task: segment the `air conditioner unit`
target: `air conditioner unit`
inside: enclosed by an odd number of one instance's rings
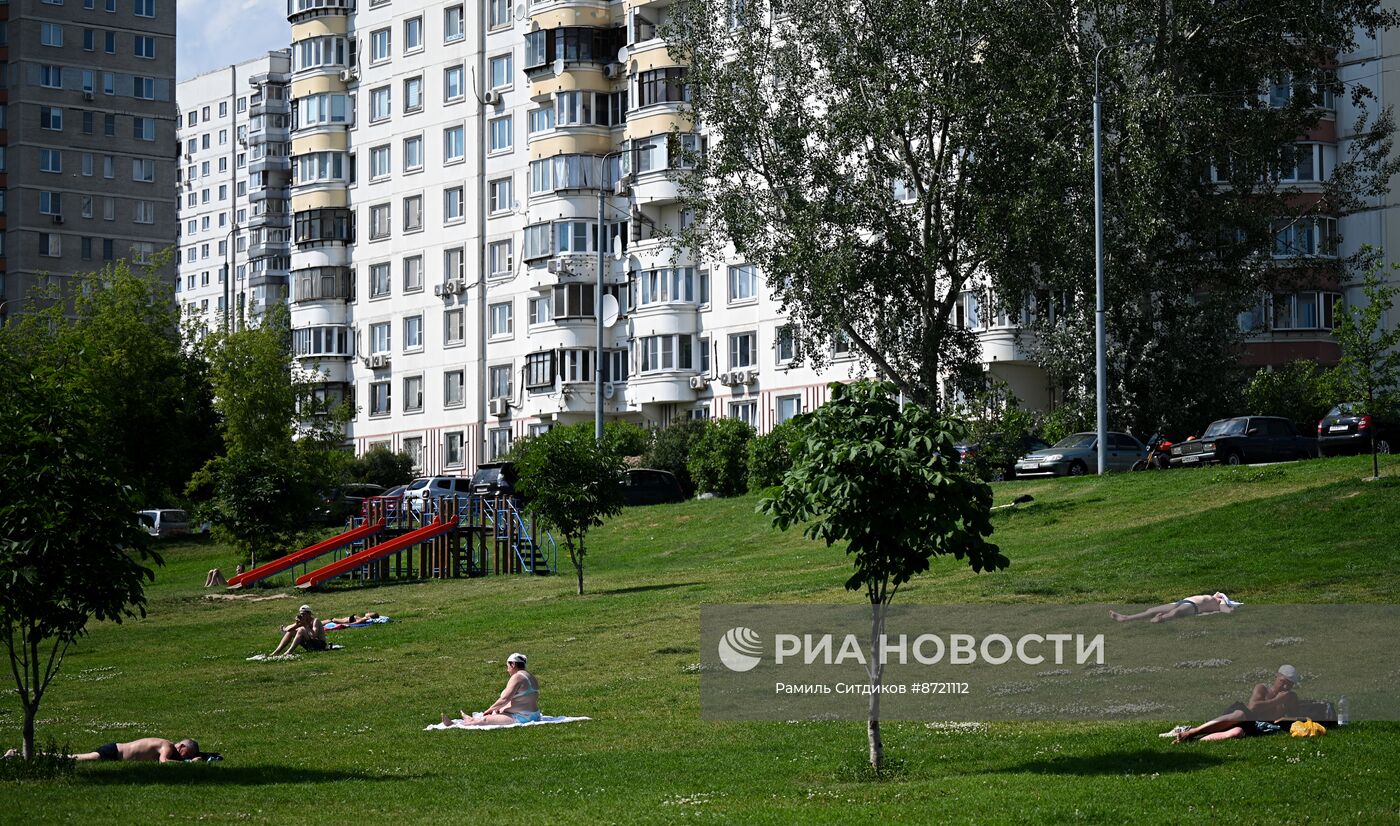
[[[566,260],[555,258],[547,261],[547,271],[551,274],[567,274],[570,272]]]
[[[705,389],[709,383],[708,377],[701,375],[697,376],[694,376],[689,379],[690,388],[700,390]]]
[[[720,372],[715,379],[721,384],[727,386],[732,386],[733,383],[732,374],[726,371],[727,372]]]
[[[188,152],[184,152],[184,157],[186,161],[192,160],[192,153]]]
[[[391,362],[390,356],[386,354],[375,354],[370,357],[370,368],[382,368],[390,366]]]
[[[503,417],[509,415],[509,399],[502,397],[490,399],[488,407],[490,415],[497,417]]]
[[[52,223],[60,225],[64,223],[64,219],[63,215],[59,214],[53,214],[52,217]]]
[[[439,284],[434,286],[434,295],[440,297],[446,294],[446,284]]]
[[[750,369],[743,372],[743,377],[742,384],[751,385],[757,381],[760,372],[756,369]]]
[[[94,100],[95,96],[94,91],[90,90],[83,90],[83,99],[86,101],[90,101]]]
[[[627,194],[632,184],[632,180],[630,175],[625,175],[619,177],[614,186],[614,194],[618,196],[623,196]]]
[[[484,104],[493,106],[501,102],[501,95],[498,91],[492,90],[487,90],[482,97]]]
[[[617,79],[621,77],[625,74],[625,68],[623,64],[619,63],[612,63],[605,66],[604,71],[605,76],[609,79]]]

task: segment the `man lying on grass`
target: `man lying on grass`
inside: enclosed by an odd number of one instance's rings
[[[1284,730],[1284,726],[1274,721],[1295,715],[1298,709],[1298,699],[1294,691],[1299,682],[1297,671],[1292,665],[1284,665],[1279,668],[1272,685],[1259,684],[1255,686],[1247,703],[1235,703],[1221,716],[1194,727],[1181,726],[1162,736],[1173,736],[1176,743],[1196,739],[1211,741],[1274,734]]]
[[[95,751],[73,755],[72,759],[79,762],[94,761],[144,761],[175,762],[198,761],[204,758],[196,741],[188,738],[175,742],[154,736],[124,743],[109,743],[98,747]],[[8,758],[17,756],[16,750],[12,749],[4,756]]]

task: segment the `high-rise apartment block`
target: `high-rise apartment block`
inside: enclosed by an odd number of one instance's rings
[[[595,416],[599,306],[603,308],[602,402],[606,416],[659,426],[688,417],[735,416],[763,429],[821,403],[827,380],[850,377],[856,362],[843,351],[823,376],[793,364],[797,347],[755,269],[741,260],[700,260],[664,239],[686,220],[674,175],[699,148],[699,137],[685,115],[685,71],[658,36],[665,6],[589,0],[523,3],[445,4],[411,0],[291,0],[292,215],[291,296],[296,355],[326,373],[327,393],[348,394],[360,409],[351,429],[357,449],[380,443],[414,454],[424,472],[457,472],[502,454],[515,438]]]
[[[269,307],[287,301],[291,227],[289,200],[290,164],[290,52],[279,50],[239,64],[200,75],[179,85],[177,97],[181,109],[179,192],[180,259],[178,269],[177,295],[185,316],[212,330],[227,324],[235,328],[257,319]]]
[[[140,265],[177,240],[174,202],[176,113],[174,95],[176,14],[174,0],[28,0],[22,3],[0,3],[0,61],[5,67],[0,91],[0,323],[64,287],[64,276],[98,270],[106,263],[125,257]]]

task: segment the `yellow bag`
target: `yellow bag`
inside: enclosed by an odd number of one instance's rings
[[[1321,724],[1314,722],[1309,718],[1305,720],[1298,720],[1292,723],[1290,730],[1291,737],[1315,737],[1324,735],[1327,729]]]

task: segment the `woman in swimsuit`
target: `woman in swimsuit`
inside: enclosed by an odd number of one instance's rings
[[[1160,605],[1136,614],[1126,615],[1112,610],[1109,615],[1118,622],[1141,620],[1148,620],[1153,623],[1158,623],[1181,617],[1213,613],[1231,613],[1240,603],[1233,601],[1225,593],[1217,592],[1213,594],[1197,595],[1182,599],[1170,604]]]
[[[512,653],[507,659],[508,681],[498,700],[477,717],[462,711],[462,721],[467,725],[514,725],[540,721],[538,681],[526,669],[526,656],[520,653]]]

